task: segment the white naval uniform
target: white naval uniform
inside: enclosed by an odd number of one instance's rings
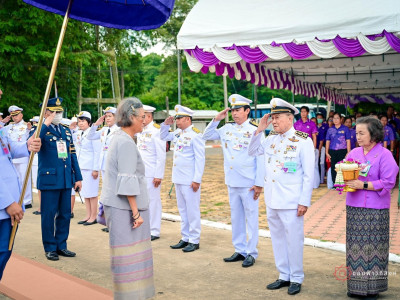
[[[99,170],[101,170],[102,176],[104,175],[107,155],[109,146],[116,130],[120,128],[115,124],[113,126],[109,127],[106,126],[97,131],[98,126],[96,125],[92,125],[88,133],[87,138],[90,140],[100,140],[101,146],[101,150],[99,153]],[[109,134],[108,130],[110,130]]]
[[[229,123],[217,129],[219,121],[213,121],[207,127],[203,135],[203,139],[208,140],[221,140],[221,145],[223,150],[224,158],[225,182],[228,187],[229,198],[231,210],[232,236],[232,242],[235,248],[235,252],[239,253],[245,257],[249,255],[257,259],[258,255],[257,244],[258,244],[259,216],[259,201],[254,199],[254,191],[249,189],[255,185],[260,187],[264,187],[264,175],[265,173],[263,156],[253,157],[248,155],[248,148],[251,138],[256,127],[247,120],[243,124]],[[246,223],[247,225],[248,241],[246,233]]]
[[[27,127],[27,123],[22,120],[18,123],[13,123],[6,126],[5,129],[7,132],[8,138],[14,142],[25,143],[29,137],[29,131]],[[29,160],[29,157],[23,157],[21,158],[13,159],[13,163],[17,171],[20,183],[22,188]],[[25,194],[23,202],[25,206],[32,203],[32,177],[30,173]]]
[[[307,134],[296,130],[293,127],[284,134],[271,133],[262,143],[262,136],[258,135],[252,138],[249,148],[249,155],[265,155],[265,162],[266,170],[264,194],[267,208],[267,215],[271,236],[276,266],[280,273],[279,279],[298,283],[302,283],[304,279],[303,262],[304,228],[304,216],[298,217],[297,212],[298,205],[310,206],[313,187],[315,158],[313,143]]]
[[[99,184],[99,176],[96,180],[92,176],[92,171],[100,171],[99,161],[101,146],[100,140],[90,140],[87,138],[90,128],[88,128],[84,131],[80,130],[77,133],[76,154],[83,178],[81,196],[85,198],[90,198],[98,196]]]
[[[152,121],[144,127],[142,132],[137,134],[137,146],[145,165],[145,175],[147,182],[147,186],[149,198],[150,225],[151,235],[159,237],[160,235],[161,220],[162,216],[161,191],[161,184],[155,189],[153,182],[154,178],[163,179],[166,159],[166,142],[160,139],[160,125],[156,124]]]
[[[200,200],[201,186],[196,193],[190,186],[192,182],[201,183],[202,176],[204,171],[205,161],[205,142],[202,138],[202,134],[196,129],[192,125],[184,130],[178,129],[173,132],[169,132],[170,126],[161,123],[160,136],[163,141],[174,141],[174,154],[172,176],[172,181],[175,185],[178,209],[181,217],[181,232],[183,241],[195,244],[199,244],[201,230],[200,209]]]

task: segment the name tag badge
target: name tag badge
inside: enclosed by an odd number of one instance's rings
[[[66,142],[61,140],[57,141],[56,140],[57,150],[58,158],[61,159],[67,158],[68,156]]]
[[[297,168],[297,163],[295,162],[289,161],[284,163],[284,171],[290,173],[295,173]]]
[[[366,163],[360,164],[360,167],[359,176],[367,177],[369,171],[371,166],[371,165],[369,161]]]

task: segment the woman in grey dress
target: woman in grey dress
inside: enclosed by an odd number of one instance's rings
[[[153,277],[153,261],[150,237],[150,231],[147,190],[146,186],[145,167],[133,138],[135,134],[143,130],[144,112],[142,103],[137,98],[128,98],[119,104],[116,115],[117,125],[121,128],[116,131],[109,147],[101,199],[104,205],[106,221],[110,233],[111,263],[114,285],[114,299],[146,299],[154,296],[155,292]]]

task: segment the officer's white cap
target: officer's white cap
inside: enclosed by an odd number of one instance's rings
[[[60,122],[62,125],[69,126],[71,125],[71,120],[70,120],[66,118],[62,118],[61,122]]]
[[[103,109],[103,113],[110,113],[115,114],[117,110],[115,107],[107,107],[104,111]]]
[[[4,114],[0,112],[0,116],[2,116]]]
[[[147,105],[143,105],[143,108],[145,112],[151,113],[155,111],[156,109],[157,108]]]
[[[29,120],[32,122],[39,122],[39,116],[35,116],[31,119]]]
[[[181,105],[177,105],[175,106],[175,110],[176,114],[175,117],[186,116],[193,116],[194,111],[189,108]]]
[[[85,111],[81,111],[77,116],[78,118],[85,117],[90,119],[91,121],[91,114],[89,112]]]
[[[228,99],[229,102],[232,108],[239,108],[243,106],[250,105],[252,102],[253,101],[249,99],[242,96],[238,94],[232,94]]]
[[[272,98],[270,102],[271,110],[271,114],[288,113],[290,113],[294,115],[299,114],[299,113],[298,109],[286,101],[279,98]]]
[[[77,121],[77,116],[76,118],[75,116],[71,118],[71,123],[77,123],[78,119]]]
[[[9,107],[8,112],[13,116],[18,115],[21,111],[22,113],[23,109],[17,106],[13,105]]]

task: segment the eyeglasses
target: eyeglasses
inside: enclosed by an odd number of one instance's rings
[[[144,120],[145,118],[145,114],[136,116],[138,119],[140,119]]]

